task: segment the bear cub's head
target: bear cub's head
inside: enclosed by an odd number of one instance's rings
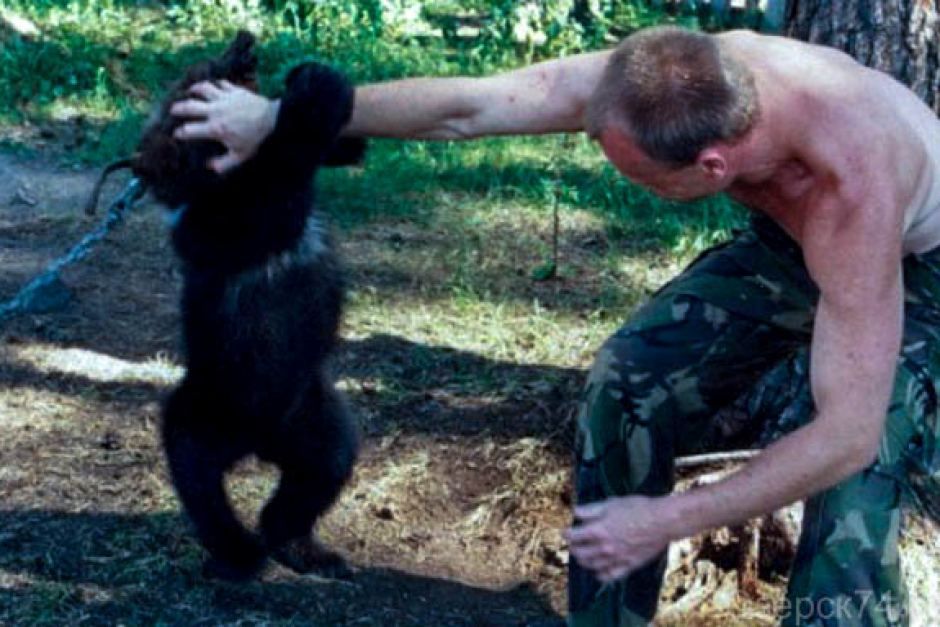
[[[351,116],[354,90],[340,73],[320,63],[305,63],[292,68],[286,79],[275,128],[252,158],[221,176],[208,167],[209,160],[226,152],[222,144],[211,140],[178,140],[172,134],[185,120],[169,114],[174,102],[190,97],[188,89],[200,81],[226,81],[257,92],[256,71],[258,61],[254,51],[255,37],[247,31],[240,31],[221,57],[194,64],[162,101],[146,126],[131,164],[132,169],[159,201],[172,208],[219,193],[246,168],[262,165],[277,175],[295,173],[309,178],[318,166],[342,166],[359,162],[364,152],[364,142],[358,139],[337,137]]]

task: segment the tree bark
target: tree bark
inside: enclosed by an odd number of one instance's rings
[[[888,73],[907,85],[925,101],[936,113],[940,112],[940,0],[787,0],[785,32],[788,36],[841,49],[865,65]]]

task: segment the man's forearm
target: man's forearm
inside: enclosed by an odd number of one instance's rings
[[[581,131],[584,109],[599,80],[609,55],[607,50],[548,61],[487,77],[428,78],[406,79],[362,86],[357,89],[352,119],[344,131],[345,135],[420,139],[465,139],[494,135],[533,134]]]
[[[480,107],[479,99],[473,95],[473,84],[476,79],[468,78],[421,78],[394,81],[357,87],[353,115],[343,134],[353,136],[385,137],[419,139],[461,139],[471,137],[470,122],[479,111]]]
[[[675,510],[679,515],[675,537],[685,537],[704,529],[740,522],[810,496],[832,486],[873,463],[882,437],[900,348],[902,321],[902,284],[898,264],[900,245],[892,239],[882,260],[877,257],[879,249],[872,245],[867,252],[884,274],[867,273],[868,284],[854,280],[852,268],[831,276],[819,270],[819,243],[809,248],[803,239],[809,267],[815,269],[822,294],[817,306],[810,356],[810,381],[817,413],[812,422],[776,442],[737,473],[721,482],[675,496]],[[861,254],[842,246],[841,253],[850,259]]]
[[[832,486],[865,467],[870,461],[861,451],[824,427],[817,420],[774,443],[739,471],[721,481],[685,492],[673,494],[663,498],[673,501],[666,509],[673,514],[669,523],[673,539],[679,539],[716,527],[737,524],[808,497]]]

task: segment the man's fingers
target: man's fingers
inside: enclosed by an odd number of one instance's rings
[[[586,565],[589,562],[596,562],[599,560],[610,558],[610,552],[604,545],[592,544],[591,545],[580,547],[572,547],[570,550],[572,555],[581,563]]]
[[[608,551],[604,549],[596,549],[588,551],[572,551],[571,554],[578,564],[594,572],[596,577],[600,579],[606,574],[618,570],[625,570],[623,558],[612,554]]]
[[[218,82],[218,86],[224,91],[229,91],[235,89],[237,86],[227,80],[222,79]]]
[[[174,116],[178,117],[193,118],[203,118],[208,115],[209,107],[208,103],[202,100],[186,99],[188,100],[178,101],[173,104],[170,109],[170,113]]]
[[[189,93],[198,96],[204,100],[211,100],[219,96],[222,92],[220,88],[212,83],[207,81],[203,81],[193,85],[188,89]]]
[[[216,139],[213,126],[206,122],[192,122],[181,125],[173,132],[176,139],[188,140],[197,139]]]
[[[576,519],[583,521],[593,520],[603,516],[607,508],[607,503],[605,501],[576,506],[574,510],[574,515]]]
[[[592,525],[570,527],[563,535],[572,547],[595,544],[600,541],[601,537],[597,528]]]
[[[217,173],[222,174],[235,167],[240,164],[242,160],[230,151],[209,161],[209,167]]]

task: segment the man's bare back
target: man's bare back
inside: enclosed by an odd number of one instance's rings
[[[826,193],[834,185],[865,187],[879,180],[891,186],[903,209],[903,251],[920,253],[940,245],[940,121],[915,94],[884,73],[868,69],[840,51],[797,41],[739,31],[721,35],[722,42],[748,62],[757,79],[763,114],[753,134],[772,136],[779,152],[778,161],[739,179],[727,192],[743,204],[770,215],[799,241],[811,195]]]

